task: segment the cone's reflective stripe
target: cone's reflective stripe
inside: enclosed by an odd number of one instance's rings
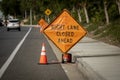
[[[45,51],[43,51],[42,50],[41,55],[46,55]]]
[[[46,55],[45,46],[43,42],[42,46],[42,50],[41,55]]]

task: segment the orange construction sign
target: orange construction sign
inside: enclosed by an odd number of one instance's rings
[[[44,32],[43,31],[48,25],[48,23],[43,19],[39,19],[41,20],[37,23],[41,26],[40,31],[40,32]]]
[[[77,42],[85,36],[87,32],[86,31],[80,24],[79,26],[79,23],[73,19],[73,18],[66,9],[57,17],[57,18],[46,27],[44,31],[45,34],[57,47],[64,53],[68,52]]]

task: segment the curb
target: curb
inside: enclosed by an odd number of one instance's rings
[[[101,76],[90,67],[89,64],[88,65],[85,61],[84,62],[82,58],[78,58],[77,60],[76,58],[76,67],[80,72],[80,74],[81,72],[85,80],[106,80]],[[74,57],[76,57],[75,55]]]
[[[82,75],[84,79],[85,80],[105,80],[105,79],[92,69],[89,65],[90,64],[88,64],[85,62],[83,60],[80,56],[75,55],[71,53],[72,55],[72,62],[76,63],[75,64],[75,67],[78,71],[81,75],[82,73]],[[55,46],[47,37],[47,39],[53,50],[54,49],[53,51],[58,54],[55,54],[58,60],[60,61],[61,59],[61,55],[59,54],[62,54]]]

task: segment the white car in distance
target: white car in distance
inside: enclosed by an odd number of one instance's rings
[[[7,26],[7,31],[14,29],[18,29],[16,30],[21,31],[20,24],[19,20],[17,19],[10,19],[9,21],[8,19]]]

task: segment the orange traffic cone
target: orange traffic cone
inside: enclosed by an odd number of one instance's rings
[[[41,56],[40,57],[39,64],[47,64],[47,59],[45,47],[45,44],[43,42],[42,47]]]

